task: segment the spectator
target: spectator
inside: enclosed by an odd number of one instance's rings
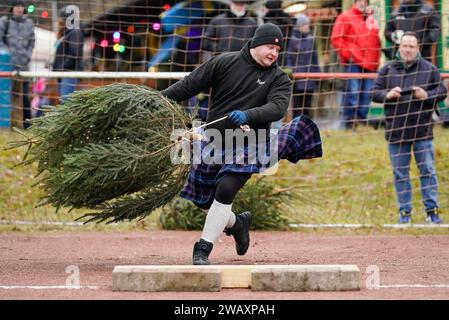
[[[257,23],[255,19],[249,16],[247,9],[247,4],[248,0],[232,0],[230,4],[230,10],[215,17],[211,20],[205,31],[202,48],[203,52],[202,57],[202,63],[214,56],[225,52],[240,51],[248,40],[252,38],[257,27]],[[199,100],[200,109],[199,116],[205,122],[207,115],[207,110],[209,106],[208,91],[200,95]]]
[[[351,9],[341,13],[337,18],[332,30],[331,39],[331,43],[337,51],[341,62],[344,66],[344,71],[348,73],[355,73],[376,72],[379,65],[380,53],[380,43],[377,26],[369,22],[368,17],[365,13],[367,2],[366,0],[355,0]],[[347,79],[346,86],[342,106],[343,123],[346,129],[352,128],[357,120],[365,121],[368,116],[372,83],[372,79]]]
[[[284,36],[284,41],[286,49],[288,46],[288,40],[290,39],[292,26],[294,22],[290,16],[290,15],[285,12],[282,7],[282,0],[268,0],[264,6],[263,4],[258,11],[263,15],[262,23],[272,23],[278,26],[281,30]],[[285,52],[283,51],[279,56],[278,61],[279,65],[285,65]],[[261,20],[259,17],[258,21],[259,25]]]
[[[434,56],[432,52],[432,46],[437,43],[439,37],[440,27],[440,17],[433,7],[421,0],[402,0],[399,8],[393,11],[389,20],[386,25],[385,34],[386,39],[392,43],[394,47],[386,49],[385,53],[389,59],[393,59],[397,51],[399,42],[403,34],[408,31],[415,32],[420,43],[420,50],[422,57],[430,62],[434,62]]]
[[[282,8],[282,0],[268,0],[265,6],[267,10],[264,19],[264,23],[271,23],[275,24],[279,26],[284,36],[284,41],[290,37],[290,33],[293,22],[289,14],[286,13]]]
[[[315,39],[310,33],[310,18],[303,14],[296,15],[296,27],[293,31],[291,40],[290,40],[286,54],[286,63],[287,67],[291,68],[293,72],[321,72],[318,62],[317,53],[315,47]],[[312,106],[313,94],[316,89],[317,84],[317,80],[303,80],[295,80],[293,91],[293,117],[294,117],[304,114],[310,117],[312,116]]]
[[[63,7],[59,13],[57,39],[55,58],[53,65],[53,71],[83,71],[83,51],[84,37],[83,32],[80,27],[79,14],[79,10],[75,5]],[[73,78],[60,78],[58,81],[58,88],[61,99],[63,102],[65,96],[75,91],[76,86],[79,82],[79,79]]]
[[[10,2],[11,7],[10,11],[7,15],[0,18],[0,47],[6,47],[10,54],[14,71],[25,71],[29,70],[29,66],[35,43],[34,23],[28,16],[24,14],[25,8],[25,2],[23,1],[14,0]],[[31,113],[29,95],[29,81],[21,80],[20,84],[15,83],[13,87],[17,87],[17,85],[21,85],[21,89],[23,97],[22,103],[23,115],[23,128],[29,128],[29,119],[31,119]]]
[[[421,191],[427,216],[427,221],[431,223],[442,223],[438,213],[437,188],[437,180],[434,162],[432,119],[433,112],[437,107],[438,102],[444,100],[447,94],[447,90],[440,79],[440,75],[436,67],[421,57],[419,51],[419,43],[415,34],[406,32],[401,39],[399,47],[399,57],[382,68],[374,85],[373,100],[384,104],[386,128],[385,134],[394,175],[394,184],[398,203],[399,215],[399,223],[410,223],[412,211],[412,193],[409,172],[412,149],[420,173]]]
[[[251,39],[257,27],[257,23],[255,19],[249,16],[247,10],[247,0],[232,0],[230,4],[230,10],[217,16],[212,19],[206,29],[202,49],[204,50],[203,55],[203,63],[211,57],[221,53],[233,51],[240,51],[247,41]]]

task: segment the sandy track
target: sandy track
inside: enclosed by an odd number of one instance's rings
[[[236,256],[232,238],[223,236],[216,245],[210,257],[213,264],[357,264],[361,271],[360,292],[293,292],[287,293],[257,292],[241,289],[227,289],[217,293],[140,293],[112,291],[112,270],[115,265],[159,265],[190,264],[193,244],[200,232],[164,231],[143,232],[66,232],[29,235],[22,233],[9,233],[0,235],[0,299],[7,299],[222,299],[413,299],[449,299],[449,236],[443,235],[369,235],[343,236],[304,234],[297,232],[252,232],[252,246],[245,257]],[[372,273],[365,273],[369,265],[376,265],[380,271],[380,289],[375,290],[366,288],[367,279],[371,279]],[[73,284],[73,275],[65,272],[79,269],[80,289],[64,289],[65,284]]]

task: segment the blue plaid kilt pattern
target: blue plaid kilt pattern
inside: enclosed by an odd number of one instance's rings
[[[180,196],[195,203],[202,204],[208,203],[214,195],[216,184],[225,176],[230,173],[242,173],[247,174],[260,173],[275,164],[264,161],[261,164],[258,160],[255,164],[241,164],[243,159],[236,159],[243,154],[246,160],[250,155],[247,147],[243,153],[233,152],[234,161],[230,164],[206,164],[202,162],[199,164],[193,164],[189,173],[187,182],[180,194]],[[300,159],[309,159],[322,157],[322,144],[318,127],[311,119],[303,115],[293,119],[292,121],[284,125],[277,133],[278,149],[278,155],[277,159],[285,159],[293,163],[297,163]],[[266,152],[269,157],[269,146]]]

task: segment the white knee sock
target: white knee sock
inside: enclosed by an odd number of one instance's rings
[[[223,204],[215,200],[214,201],[211,206],[207,215],[201,238],[207,241],[214,243],[219,237],[227,225],[230,219],[232,204],[230,205]]]
[[[236,217],[235,213],[231,211],[231,212],[228,222],[226,226],[228,228],[230,228],[234,226],[236,221]]]
[[[226,228],[230,228],[234,226],[236,221],[236,217],[235,213],[231,211],[231,212],[228,222],[226,226]],[[206,209],[201,209],[204,213],[205,214],[207,215],[208,214],[208,210]]]

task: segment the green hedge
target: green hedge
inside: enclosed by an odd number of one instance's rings
[[[233,210],[236,214],[246,211],[251,211],[253,218],[251,229],[256,230],[273,230],[286,229],[290,220],[282,213],[294,198],[294,193],[289,190],[276,188],[278,187],[264,177],[262,178],[252,178],[238,194],[233,205]],[[202,230],[206,215],[190,201],[177,197],[173,201],[163,208],[160,217],[160,222],[163,229],[174,230]]]

